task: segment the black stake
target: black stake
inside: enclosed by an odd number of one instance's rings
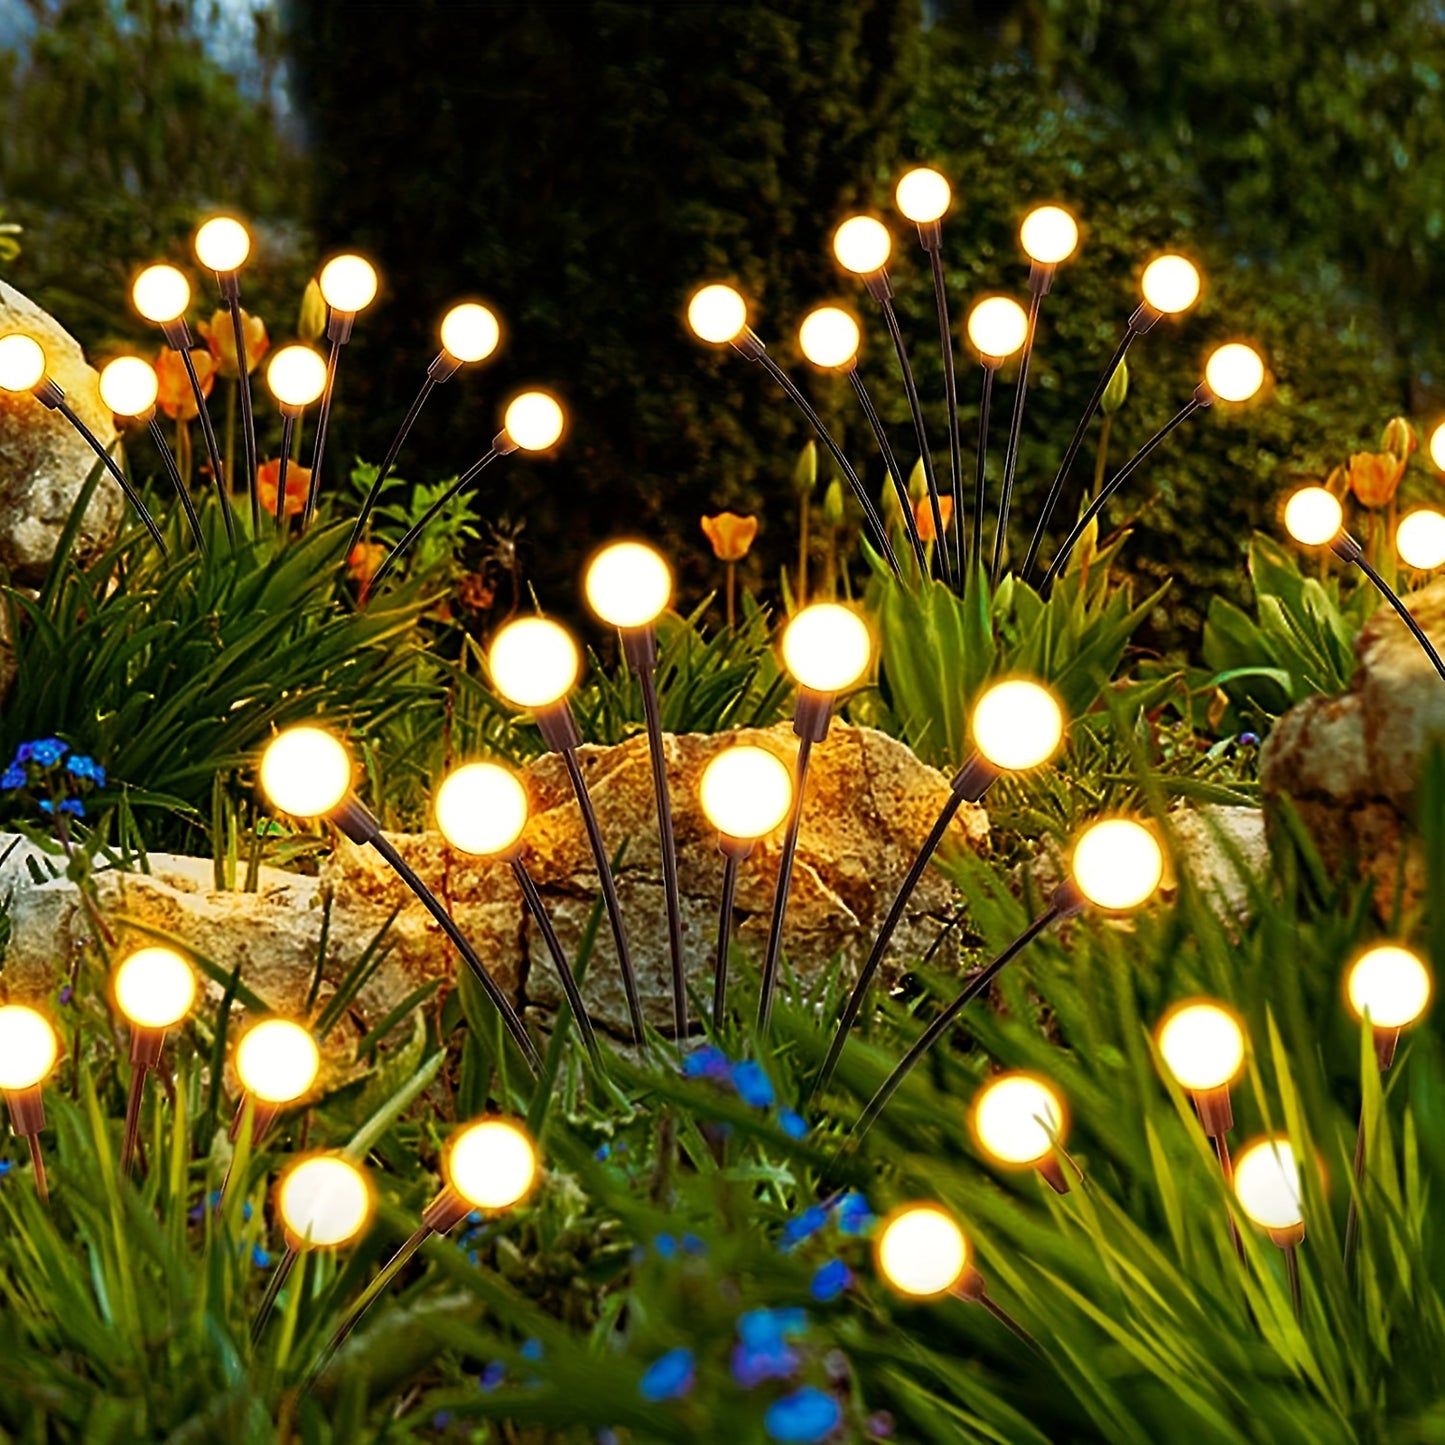
[[[903,477],[880,417],[855,363],[848,371],[849,380],[874,434],[887,472],[892,481],[901,509],[910,543],[913,547],[921,576],[927,577],[929,570],[926,554],[914,515],[906,481]]]
[[[983,375],[980,408],[980,426],[976,465],[974,511],[972,530],[972,553],[976,565],[983,565],[983,520],[986,503],[986,478],[987,444],[993,385],[997,364],[985,358],[982,365]]]
[[[204,553],[205,543],[193,501],[181,477],[173,455],[152,409],[147,421],[148,432],[154,445],[161,455],[169,478],[176,491],[199,550]]]
[[[962,512],[962,467],[955,368],[944,271],[941,256],[941,228],[935,226],[929,234],[937,233],[939,244],[930,244],[927,238],[922,242],[930,260],[939,326],[949,430],[950,458],[954,512],[953,522],[956,584],[961,591],[964,584],[966,561],[963,547]],[[924,237],[925,227],[919,226],[920,238]]]
[[[242,418],[244,459],[247,487],[250,500],[253,536],[259,536],[261,519],[257,485],[257,472],[258,460],[253,404],[244,330],[244,323],[238,288],[234,284],[234,274],[231,289],[227,289],[223,277],[222,288],[231,319],[238,369],[238,391]]]
[[[310,480],[302,522],[303,531],[309,526],[314,514],[319,488],[340,350],[346,338],[332,326],[330,334],[330,344],[326,363],[324,387],[320,401],[317,430],[314,438]]]
[[[190,351],[188,336],[187,345],[177,347],[189,380],[197,406],[208,456],[212,470],[212,479],[220,501],[228,539],[234,545],[235,539],[235,520],[226,489],[225,477],[218,444],[200,381]]]
[[[370,586],[373,594],[378,590],[381,582],[395,566],[400,558],[426,529],[434,518],[461,492],[475,481],[485,468],[500,455],[505,455],[494,442],[493,448],[464,472],[447,492],[434,503],[425,514],[393,547],[384,560]]]
[[[726,999],[731,931],[740,861],[744,855],[719,843],[725,859],[718,922],[713,1005],[713,1023],[715,1029],[720,1029],[726,1016]]]
[[[794,777],[794,798],[781,855],[762,977],[758,1018],[758,1030],[765,1034],[769,1027],[784,923],[804,804],[807,774],[814,738],[805,732],[801,737]]]
[[[992,585],[996,587],[1002,567],[1002,559],[1006,541],[1011,499],[1027,391],[1028,374],[1042,299],[1048,288],[1037,281],[1039,269],[1036,263],[1031,280],[1031,295],[1026,332],[1014,398],[1014,404],[1005,458],[1002,492],[996,528],[990,577]]]

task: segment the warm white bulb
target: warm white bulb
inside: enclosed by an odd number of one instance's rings
[[[561,701],[577,681],[581,668],[581,660],[575,642],[560,625],[544,617],[525,617],[506,624],[495,636],[487,658],[491,679],[502,696],[514,706],[521,708],[548,707]]]
[[[1027,314],[1021,305],[1010,297],[995,296],[984,299],[974,306],[967,319],[967,330],[970,341],[983,357],[1000,361],[1018,351],[1024,344],[1028,330]]]
[[[489,1119],[464,1128],[451,1141],[446,1158],[446,1176],[451,1188],[477,1210],[501,1210],[514,1205],[526,1195],[535,1181],[538,1169],[536,1150],[528,1134],[518,1126],[502,1119]]]
[[[861,331],[855,318],[841,307],[821,306],[808,313],[799,327],[799,344],[804,356],[816,366],[827,368],[845,367],[855,359],[861,343]]]
[[[1412,1024],[1421,1016],[1429,1002],[1432,990],[1431,976],[1422,959],[1412,950],[1396,945],[1377,945],[1361,955],[1348,971],[1346,992],[1351,1007],[1361,1019],[1367,1015],[1372,1026],[1377,1028],[1398,1029]]]
[[[1033,262],[1045,265],[1055,265],[1066,260],[1074,253],[1079,241],[1079,229],[1075,218],[1065,209],[1056,205],[1046,205],[1035,208],[1025,217],[1020,230],[1020,239],[1024,250]]]
[[[1167,254],[1156,258],[1147,265],[1142,277],[1142,292],[1147,303],[1157,311],[1164,314],[1177,314],[1190,308],[1200,296],[1201,278],[1197,267],[1183,255]]]
[[[111,361],[102,370],[99,377],[99,389],[102,400],[112,413],[121,417],[137,417],[147,415],[155,405],[158,394],[158,379],[154,368],[144,360],[130,356],[122,356]]]
[[[488,857],[510,849],[524,831],[529,815],[528,797],[521,781],[512,771],[495,763],[481,762],[460,767],[445,776],[434,799],[437,825],[449,844],[461,852]]]
[[[562,435],[565,419],[561,405],[552,395],[540,391],[529,391],[518,396],[507,407],[504,416],[504,429],[513,442],[521,449],[529,451],[543,451],[554,445]]]
[[[1165,1063],[1181,1088],[1193,1092],[1206,1092],[1226,1087],[1237,1078],[1244,1065],[1245,1039],[1243,1028],[1232,1012],[1214,1002],[1198,1001],[1180,1005],[1168,1013],[1158,1029],[1158,1046]]]
[[[500,341],[500,328],[496,317],[490,309],[478,303],[461,303],[448,311],[441,324],[441,343],[445,350],[457,360],[468,363],[483,360],[494,352]]]
[[[1445,471],[1445,423],[1441,423],[1432,433],[1429,444],[1429,452],[1433,462],[1438,469]]]
[[[281,732],[266,747],[260,762],[260,781],[263,792],[273,805],[287,813],[304,818],[326,816],[346,798],[352,783],[352,761],[343,744],[330,733],[312,726],[296,726]]]
[[[892,1288],[907,1296],[925,1298],[940,1295],[954,1286],[968,1265],[968,1244],[956,1221],[941,1207],[930,1205],[908,1205],[896,1211],[881,1226],[875,1245],[875,1259],[878,1272]]]
[[[257,1023],[242,1036],[237,1046],[234,1061],[237,1074],[247,1092],[266,1103],[276,1105],[291,1103],[307,1092],[315,1081],[320,1068],[320,1053],[314,1038],[303,1028],[288,1020],[270,1017]]]
[[[1305,545],[1323,545],[1333,540],[1339,533],[1343,524],[1343,509],[1339,499],[1322,486],[1308,486],[1295,491],[1285,505],[1284,520],[1287,531],[1297,541]]]
[[[918,167],[908,172],[899,180],[895,192],[895,199],[900,212],[909,220],[921,226],[941,220],[951,204],[952,192],[948,180],[939,172],[929,167]]]
[[[322,296],[333,311],[344,314],[355,314],[370,304],[377,294],[378,278],[374,267],[362,257],[352,254],[345,254],[332,259],[323,267],[318,279]]]
[[[700,801],[705,815],[718,832],[728,838],[751,842],[768,835],[787,818],[793,802],[793,779],[788,767],[773,753],[763,748],[746,744],[729,747],[715,755],[705,767],[700,782]]]
[[[173,266],[166,264],[158,264],[146,268],[136,277],[132,287],[132,299],[137,312],[144,318],[154,323],[164,324],[177,320],[183,316],[190,303],[190,285],[183,273]]]
[[[747,326],[747,307],[743,297],[735,288],[725,284],[715,283],[700,288],[689,300],[687,312],[688,325],[700,339],[715,344],[724,344],[734,341]]]
[[[1163,879],[1164,857],[1159,842],[1148,828],[1132,819],[1114,818],[1094,823],[1083,832],[1075,846],[1071,866],[1073,881],[1085,898],[1096,907],[1111,911],[1127,911],[1144,903],[1155,891]]]
[[[1251,347],[1242,343],[1228,343],[1217,348],[1206,361],[1205,378],[1208,387],[1218,399],[1228,402],[1242,402],[1254,396],[1263,385],[1265,373],[1263,360],[1259,353]]]
[[[1286,1139],[1266,1137],[1251,1144],[1236,1158],[1234,1165],[1234,1185],[1236,1196],[1244,1212],[1254,1223],[1267,1230],[1290,1230],[1302,1223],[1302,1193],[1299,1168],[1290,1144]]]
[[[833,248],[836,259],[847,271],[866,276],[876,273],[885,267],[891,252],[891,237],[883,224],[871,216],[855,216],[844,221],[834,233]]]
[[[59,1049],[58,1040],[52,1025],[36,1010],[20,1005],[0,1006],[0,1091],[15,1092],[30,1089],[40,1084],[53,1068]]]
[[[34,337],[21,333],[13,333],[0,338],[0,390],[17,393],[31,390],[45,377],[47,366],[46,355],[42,346]]]
[[[872,642],[867,627],[855,612],[839,604],[823,603],[806,607],[797,613],[785,629],[782,640],[783,659],[788,670],[801,685],[815,692],[829,694],[842,691],[862,678],[871,660]]]
[[[638,542],[619,542],[607,546],[592,559],[585,576],[585,591],[590,606],[601,620],[619,629],[634,629],[649,626],[667,607],[671,598],[672,574],[662,555],[653,547]]]
[[[978,1093],[973,1106],[973,1127],[980,1146],[996,1161],[1010,1165],[1031,1165],[1052,1153],[1055,1139],[1062,1139],[1065,1129],[1065,1115],[1062,1101],[1054,1089],[1039,1079],[1024,1073],[1010,1073],[997,1076]]]
[[[1445,515],[1433,509],[1425,508],[1413,511],[1403,518],[1397,529],[1396,546],[1399,556],[1408,566],[1422,570],[1432,570],[1445,564]]]
[[[279,403],[286,407],[303,408],[313,403],[320,397],[325,386],[326,364],[322,357],[310,347],[302,344],[294,344],[280,348],[273,355],[266,372],[267,385]]]
[[[363,1173],[353,1164],[337,1155],[319,1155],[304,1159],[289,1169],[278,1190],[278,1208],[288,1232],[298,1247],[334,1247],[346,1243],[361,1232],[369,1220],[372,1202],[371,1191]]]
[[[117,968],[114,978],[114,991],[118,1008],[133,1025],[148,1029],[167,1029],[181,1021],[190,1010],[196,995],[196,978],[191,966],[175,950],[162,946],[144,947],[131,955]]]
[[[203,223],[195,235],[194,246],[197,257],[203,266],[221,275],[236,272],[248,258],[252,246],[249,231],[240,221],[228,216],[217,216]]]
[[[975,746],[988,762],[1005,771],[1017,771],[1032,768],[1048,760],[1058,748],[1063,736],[1064,719],[1059,703],[1047,689],[1032,680],[1019,678],[994,683],[980,697],[973,712],[972,731]]]

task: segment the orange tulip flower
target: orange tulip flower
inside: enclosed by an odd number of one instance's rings
[[[755,538],[758,528],[757,517],[739,515],[727,511],[713,517],[704,516],[701,520],[702,529],[710,542],[717,558],[725,563],[736,563],[746,556]]]
[[[216,310],[208,322],[199,322],[197,328],[204,338],[221,375],[234,379],[239,374],[233,325],[228,310]],[[253,372],[270,347],[268,332],[263,320],[248,313],[243,308],[241,312],[248,373]]]
[[[387,553],[386,547],[382,543],[358,542],[349,552],[346,563],[348,575],[359,584],[361,596],[365,596]],[[272,511],[274,516],[274,480],[272,486]],[[288,494],[290,489],[288,474]]]
[[[169,418],[187,422],[198,417],[198,408],[181,355],[169,347],[160,352],[155,363],[158,382],[157,404]],[[214,385],[215,362],[209,350],[197,348],[190,351],[191,361],[195,367],[202,395],[208,397]]]
[[[1349,462],[1348,484],[1360,504],[1372,509],[1386,506],[1392,501],[1405,471],[1406,460],[1389,452],[1353,454]]]
[[[288,467],[286,481],[285,514],[289,516],[303,513],[310,484],[310,469],[293,464]],[[259,502],[263,513],[274,517],[277,503],[277,491],[281,465],[279,459],[273,459],[260,465],[257,471],[257,486]]]
[[[913,502],[914,517],[920,539],[926,544],[936,541],[931,502],[927,496]],[[940,499],[940,513],[945,533],[951,527],[954,505],[952,494],[941,494]]]

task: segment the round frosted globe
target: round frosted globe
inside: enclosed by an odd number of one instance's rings
[[[266,371],[267,385],[279,403],[286,407],[303,408],[315,402],[321,395],[325,385],[326,365],[320,354],[307,345],[293,344],[281,348],[273,354]]]
[[[979,698],[973,713],[972,732],[975,745],[988,762],[1005,771],[1017,771],[1034,767],[1048,760],[1057,749],[1062,739],[1064,723],[1062,711],[1055,697],[1039,683],[1026,679],[1010,679],[993,684]]]
[[[805,357],[814,365],[825,368],[845,367],[855,359],[861,343],[861,331],[855,318],[841,307],[821,306],[808,313],[799,327],[799,345]]]
[[[1429,452],[1435,466],[1445,472],[1445,423],[1441,423],[1432,433],[1429,444]]]
[[[672,575],[662,555],[653,547],[638,542],[619,542],[607,546],[592,559],[585,576],[585,591],[590,606],[601,620],[620,629],[633,629],[649,626],[668,607],[672,590]]]
[[[500,328],[496,317],[490,309],[478,303],[461,303],[448,311],[441,324],[441,343],[445,350],[457,360],[469,363],[484,359],[494,352],[500,341]]]
[[[13,333],[0,338],[0,390],[17,393],[31,390],[45,377],[47,366],[46,355],[42,346],[34,337],[21,333]]]
[[[196,979],[192,968],[175,950],[162,946],[150,946],[131,954],[116,970],[114,984],[116,1002],[120,1010],[133,1025],[150,1029],[166,1029],[181,1021],[191,1009],[196,993]]]
[[[759,840],[781,825],[791,809],[793,798],[792,776],[785,764],[775,754],[758,746],[743,744],[730,747],[716,754],[705,767],[700,782],[701,806],[710,823],[725,837],[746,841]]]
[[[145,269],[136,277],[132,287],[132,299],[137,312],[145,319],[160,324],[172,322],[183,316],[190,303],[190,287],[185,275],[175,267],[167,264],[156,264]]]
[[[0,1091],[17,1092],[35,1088],[49,1075],[58,1055],[58,1041],[54,1029],[42,1015],[29,1007],[14,1004],[0,1007]]]
[[[1422,570],[1432,570],[1445,564],[1445,514],[1426,508],[1413,511],[1401,520],[1396,535],[1396,548],[1400,557],[1408,566]]]
[[[1300,1172],[1291,1146],[1287,1139],[1266,1137],[1251,1144],[1235,1160],[1234,1185],[1236,1196],[1244,1212],[1254,1223],[1267,1230],[1286,1230],[1303,1223]]]
[[[726,284],[716,283],[703,286],[689,300],[687,312],[688,325],[701,340],[716,344],[729,343],[742,333],[747,324],[747,308],[743,296],[734,288]]]
[[[122,356],[111,361],[102,370],[99,377],[99,389],[102,400],[112,413],[121,417],[137,417],[147,415],[155,405],[158,394],[158,379],[154,368],[144,360],[130,356]]]
[[[370,304],[377,294],[378,278],[374,267],[363,258],[354,254],[344,254],[329,261],[323,268],[318,279],[322,296],[333,311],[344,314],[355,314]]]
[[[1205,371],[1206,384],[1218,399],[1228,402],[1242,402],[1254,396],[1264,384],[1264,362],[1256,350],[1242,343],[1228,343],[1217,348],[1207,359]]]
[[[1127,911],[1140,905],[1154,893],[1162,881],[1164,866],[1163,852],[1154,834],[1142,824],[1127,818],[1113,818],[1094,823],[1083,832],[1075,846],[1071,866],[1074,883],[1087,900],[1099,908],[1111,911]]]
[[[1351,1007],[1359,1018],[1368,1017],[1372,1027],[1396,1029],[1410,1025],[1421,1016],[1430,1001],[1433,982],[1423,961],[1413,950],[1389,944],[1371,948],[1357,959],[1347,974],[1346,994]]]
[[[939,1296],[954,1286],[968,1265],[968,1245],[961,1229],[946,1211],[935,1205],[907,1205],[895,1212],[883,1223],[875,1243],[875,1261],[879,1273],[889,1285],[901,1294],[919,1298]]]
[[[859,275],[871,275],[886,267],[891,251],[891,237],[882,223],[870,216],[855,216],[844,221],[834,233],[833,248],[836,259],[847,270]]]
[[[1214,1002],[1198,1001],[1180,1005],[1168,1013],[1159,1028],[1158,1045],[1165,1063],[1181,1088],[1195,1092],[1211,1091],[1225,1087],[1236,1079],[1243,1068],[1245,1056],[1245,1036],[1241,1025],[1231,1011]]]
[[[920,225],[930,224],[941,219],[951,204],[952,194],[949,182],[940,172],[929,167],[918,167],[907,172],[898,182],[895,192],[895,199],[900,212],[909,220]]]
[[[581,659],[574,640],[560,625],[546,618],[530,617],[515,620],[502,628],[494,639],[488,657],[491,678],[501,695],[514,706],[522,708],[548,707],[558,702],[572,689],[580,673]]]
[[[319,817],[330,813],[344,800],[352,785],[352,761],[343,744],[326,730],[309,726],[296,726],[281,732],[266,747],[260,763],[260,782],[264,793],[274,806],[296,817]]]
[[[1065,1116],[1061,1099],[1051,1087],[1036,1077],[1021,1072],[999,1075],[979,1092],[973,1107],[973,1126],[980,1145],[994,1160],[1011,1165],[1032,1165],[1051,1153],[1054,1139],[1063,1137]]]
[[[371,1213],[371,1192],[364,1175],[353,1163],[335,1155],[319,1155],[304,1159],[289,1169],[278,1190],[278,1208],[289,1234],[299,1246],[334,1247],[348,1242],[363,1230]]]
[[[236,1072],[247,1092],[268,1104],[279,1105],[293,1102],[307,1092],[315,1081],[320,1068],[320,1052],[312,1035],[297,1024],[285,1019],[271,1018],[256,1023],[240,1038],[235,1055]]]
[[[1343,509],[1339,500],[1323,486],[1309,486],[1297,490],[1287,501],[1284,514],[1285,528],[1295,540],[1305,545],[1323,545],[1333,540],[1339,533],[1343,524]]]
[[[520,837],[528,821],[529,805],[525,787],[512,771],[495,763],[481,762],[463,766],[446,775],[435,796],[436,823],[449,844],[461,852],[489,857],[509,849]]]
[[[784,631],[782,649],[785,665],[798,682],[812,691],[829,694],[844,690],[860,679],[868,668],[873,644],[867,627],[854,611],[839,604],[823,603],[806,607],[797,613]]]
[[[974,306],[967,319],[967,330],[970,342],[986,358],[1001,360],[1017,352],[1023,345],[1027,335],[1028,321],[1024,308],[1011,298],[1002,296],[984,298]]]
[[[1045,265],[1054,265],[1067,260],[1074,252],[1079,242],[1079,229],[1075,218],[1065,209],[1056,205],[1043,205],[1027,213],[1020,230],[1020,240],[1026,254],[1035,262]]]
[[[477,1210],[501,1210],[514,1205],[524,1197],[534,1184],[538,1170],[536,1151],[531,1139],[523,1129],[506,1120],[490,1119],[466,1127],[453,1138],[447,1151],[445,1172],[450,1187]]]
[[[197,257],[203,266],[221,275],[236,272],[248,258],[252,246],[249,231],[240,221],[228,216],[218,216],[204,222],[195,235],[194,246]]]
[[[1201,278],[1197,267],[1183,255],[1165,254],[1150,262],[1142,276],[1142,290],[1145,300],[1157,311],[1164,314],[1178,314],[1192,306],[1200,296]]]
[[[518,396],[507,407],[504,416],[504,428],[507,434],[519,448],[529,451],[543,451],[554,445],[562,434],[565,420],[562,408],[556,398],[542,391],[529,391]]]

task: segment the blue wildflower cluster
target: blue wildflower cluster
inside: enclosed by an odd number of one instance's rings
[[[42,813],[85,817],[84,796],[106,785],[106,770],[90,756],[75,753],[60,738],[50,737],[20,744],[12,760],[0,776],[0,791],[33,799]]]
[[[701,1045],[683,1060],[682,1072],[687,1078],[706,1079],[732,1088],[747,1105],[762,1110],[773,1108],[777,1102],[776,1091],[765,1070],[754,1060],[734,1061],[714,1045]],[[798,1113],[784,1106],[779,1108],[777,1117],[780,1128],[791,1137],[800,1139],[807,1134],[809,1125]]]

